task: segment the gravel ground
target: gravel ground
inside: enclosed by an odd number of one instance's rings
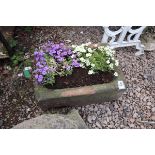
[[[89,105],[77,108],[80,114],[90,129],[91,128],[155,128],[155,51],[150,52],[146,52],[145,54],[137,58],[134,54],[136,49],[132,47],[124,48],[117,49],[117,57],[120,62],[120,66],[125,76],[127,83],[128,87],[126,92],[116,101],[103,103],[99,103],[94,105]],[[25,120],[42,114],[43,112],[37,105],[35,101],[33,90],[32,80],[26,80],[21,77],[17,77],[16,73],[9,72],[8,76],[4,75],[0,77],[0,128],[10,128],[15,125]],[[20,27],[16,31],[18,41],[27,49],[34,47],[36,47],[41,43],[46,41],[49,39],[54,40],[58,42],[63,40],[65,42],[69,44],[79,44],[90,41],[94,43],[100,42],[102,37],[103,32],[102,27],[37,27],[33,29],[32,33],[27,33],[21,32]]]
[[[24,79],[26,78],[18,77],[15,71],[15,73],[10,72],[12,73],[8,73],[2,76],[0,76],[0,123],[0,128],[10,128],[15,125],[26,120],[37,116],[42,114],[43,113],[41,109],[37,106],[34,96],[33,84],[32,80],[28,80]]]
[[[81,114],[87,125],[91,128],[154,128],[155,126],[155,88],[155,52],[148,52],[144,55],[140,57],[135,57],[134,53],[136,49],[132,48],[126,48],[117,50],[117,58],[119,59],[121,68],[124,73],[128,87],[126,92],[116,101],[95,105],[88,105],[84,107],[78,108]]]

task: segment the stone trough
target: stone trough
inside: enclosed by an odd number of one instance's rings
[[[57,107],[61,107],[72,106],[72,107],[77,106],[81,106],[89,104],[93,104],[102,103],[106,101],[108,101],[117,100],[126,89],[126,84],[125,82],[123,73],[122,73],[119,68],[117,71],[118,73],[118,77],[113,80],[112,82],[108,83],[94,85],[88,86],[77,87],[73,88],[59,89],[49,89],[42,86],[36,85],[35,88],[35,95],[39,105],[43,110],[47,110],[51,108]]]

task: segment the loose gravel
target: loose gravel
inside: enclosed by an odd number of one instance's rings
[[[117,58],[119,59],[121,68],[125,76],[127,84],[127,90],[117,101],[109,102],[104,103],[96,105],[88,105],[84,107],[78,107],[79,111],[86,123],[90,128],[155,128],[153,121],[155,121],[155,73],[154,75],[155,69],[155,52],[148,52],[141,56],[137,58],[134,54],[136,49],[129,47],[131,48],[124,48],[117,50]],[[96,119],[93,118],[96,117]]]
[[[116,56],[120,62],[120,66],[125,76],[127,84],[127,91],[116,101],[101,103],[94,104],[81,107],[76,107],[89,128],[99,129],[130,128],[155,128],[155,51],[147,52],[143,55],[138,57],[135,56],[136,49],[133,47],[129,47],[127,48],[120,48],[116,50],[117,52]],[[12,74],[6,78],[3,76],[0,77],[0,116],[1,124],[0,128],[10,128],[15,125],[27,119],[40,115],[44,112],[38,107],[34,97],[33,85],[31,80],[26,80],[22,77],[18,77]],[[93,43],[100,42],[103,34],[103,30],[102,27],[35,27],[32,33],[27,34],[23,35],[19,28],[17,29],[18,39],[22,44],[26,48],[37,47],[41,43],[47,41],[48,39],[55,40],[58,42],[63,40],[69,44],[79,44],[91,41]]]

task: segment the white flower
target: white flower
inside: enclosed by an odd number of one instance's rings
[[[91,53],[87,53],[86,56],[87,57],[91,57],[92,54]]]
[[[84,47],[82,46],[80,46],[76,49],[79,51],[83,53],[87,52],[86,51]]]
[[[82,56],[80,59],[81,62],[85,62],[86,61]]]
[[[109,51],[111,49],[108,47],[103,48],[107,51]]]
[[[85,44],[87,46],[91,44],[91,42],[89,42]]]
[[[115,60],[115,65],[118,66],[119,65],[119,61],[117,60]]]
[[[110,46],[107,46],[107,49],[110,50],[111,50]]]
[[[92,49],[90,48],[88,48],[88,52],[91,53],[92,53]]]
[[[110,53],[115,54],[115,51],[113,50],[110,51],[112,52]]]
[[[95,72],[93,70],[89,70],[88,73],[89,74],[93,74]]]
[[[74,51],[80,51],[80,50],[79,46],[77,46]]]
[[[112,69],[114,68],[112,67],[114,67],[112,63],[108,66]]]
[[[72,45],[72,48],[76,48],[76,45]]]
[[[118,76],[118,73],[116,72],[115,71],[114,76]]]
[[[91,64],[92,67],[95,67],[95,64]]]
[[[71,58],[75,58],[76,57],[73,53],[73,55],[71,55]]]
[[[107,49],[106,54],[112,57],[114,55],[108,50]]]
[[[100,50],[104,50],[104,46],[99,46],[98,49]]]
[[[84,64],[81,63],[80,66],[81,68],[85,68]]]
[[[81,53],[79,52],[77,52],[77,56],[81,56]]]
[[[106,50],[106,54],[109,55],[110,54],[109,50]]]
[[[113,57],[110,58],[113,60],[115,60],[115,58]]]
[[[108,64],[110,64],[110,61],[108,60],[105,62]]]
[[[83,48],[82,50],[81,48],[81,52],[84,53],[87,51]]]
[[[80,51],[81,53],[84,48],[81,46],[77,46],[75,49],[75,51]]]
[[[86,66],[89,66],[90,64],[89,60],[86,60]]]

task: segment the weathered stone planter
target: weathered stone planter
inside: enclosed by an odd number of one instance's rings
[[[83,105],[99,103],[106,101],[110,101],[118,99],[122,93],[126,90],[126,86],[122,72],[119,69],[118,72],[119,76],[112,81],[113,82],[108,83],[95,85],[89,86],[78,87],[74,88],[58,89],[53,89],[55,90],[44,88],[46,87],[39,86],[35,86],[35,95],[38,102],[38,103],[43,110],[46,110],[50,108],[56,107],[75,106],[83,106]]]

